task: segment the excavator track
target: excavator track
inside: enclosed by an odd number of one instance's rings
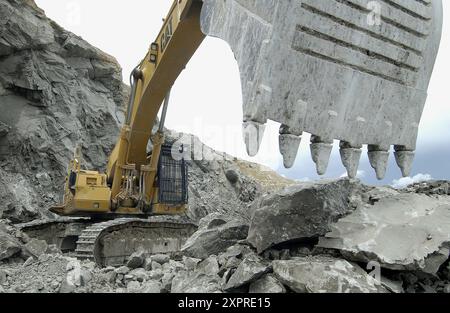
[[[121,218],[113,220],[94,224],[84,229],[77,242],[76,257],[80,259],[87,259],[95,262],[101,266],[114,266],[123,265],[129,256],[134,252],[142,250],[149,254],[164,253],[174,253],[180,251],[183,244],[197,229],[195,225],[187,223],[125,218]]]
[[[75,250],[77,239],[85,228],[93,224],[92,220],[88,218],[60,218],[56,220],[37,220],[27,223],[16,225],[19,229],[30,237],[46,241],[49,244],[53,244],[55,245],[64,252],[72,251]]]

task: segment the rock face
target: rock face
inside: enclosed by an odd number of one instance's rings
[[[298,240],[318,237],[324,235],[329,232],[332,224],[342,217],[352,212],[353,209],[351,203],[353,195],[361,187],[358,183],[345,179],[336,181],[326,181],[315,183],[306,183],[294,186],[288,187],[278,193],[264,197],[259,204],[253,215],[247,240],[261,252],[275,245],[293,240]]]
[[[286,261],[273,261],[273,269],[276,276],[280,281],[294,291],[300,293],[368,293],[387,292],[378,282],[359,267],[344,260],[336,259],[329,257],[316,257],[312,258],[303,258]]]
[[[59,201],[66,168],[77,142],[83,142],[84,164],[90,168],[102,168],[107,161],[107,157],[114,145],[123,116],[123,106],[127,91],[122,81],[121,68],[114,58],[104,53],[73,34],[63,29],[46,17],[43,11],[37,8],[33,1],[17,0],[0,0],[0,107],[2,112],[0,119],[0,216],[19,222],[28,221],[46,213],[36,208],[44,208]]]
[[[211,255],[217,254],[222,251],[235,244],[240,240],[245,239],[248,233],[248,226],[245,222],[228,218],[217,214],[213,214],[206,217],[200,221],[200,226],[197,232],[192,237],[188,239],[181,251],[188,256],[201,259],[204,259]]]
[[[442,264],[448,260],[450,244],[450,200],[446,198],[433,198],[425,195],[415,194],[400,194],[382,198],[373,205],[367,205],[360,207],[352,214],[341,219],[332,226],[332,231],[319,241],[319,247],[338,249],[348,259],[364,262],[377,261],[385,268],[396,270],[422,271],[427,273],[436,274]]]

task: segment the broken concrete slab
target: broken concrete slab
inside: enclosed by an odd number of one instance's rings
[[[254,254],[251,254],[246,256],[242,262],[239,265],[226,284],[225,290],[230,291],[235,290],[256,280],[271,270],[271,265],[260,257]]]
[[[379,282],[369,275],[357,265],[344,260],[334,258],[325,256],[314,256],[316,257],[298,258],[290,260],[273,261],[273,270],[275,275],[280,282],[287,286],[292,290],[299,293],[371,293],[388,292]]]
[[[268,195],[261,200],[253,214],[247,239],[260,253],[278,244],[305,239],[315,238],[323,235],[331,230],[330,226],[340,218],[351,213],[354,209],[351,204],[352,198],[361,187],[360,183],[345,179],[340,180],[305,183],[288,187],[278,193]]]
[[[228,220],[230,219],[225,220],[216,216],[208,216],[201,220],[199,229],[188,239],[182,249],[182,252],[187,256],[195,258],[204,259],[208,258],[211,255],[215,255],[221,252],[227,248],[246,238],[247,236],[249,227],[245,221],[234,219]]]
[[[332,225],[332,231],[319,240],[318,247],[339,250],[346,258],[350,260],[368,263],[372,261],[378,261],[382,267],[395,270],[421,271],[432,274],[436,274],[442,264],[448,260],[450,245],[450,200],[443,198],[434,198],[419,194],[399,194],[392,196],[384,197],[372,205],[365,205],[360,207],[354,212]]]

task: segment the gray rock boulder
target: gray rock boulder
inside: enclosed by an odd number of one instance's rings
[[[220,265],[226,265],[229,261],[229,260],[234,258],[242,260],[245,256],[249,254],[253,254],[253,250],[247,245],[244,245],[238,244],[228,248],[223,252],[219,254],[218,259]]]
[[[321,256],[279,261],[273,261],[273,270],[277,279],[292,290],[298,293],[372,293],[387,292],[376,279],[370,276],[356,264],[352,264],[344,260]]]
[[[202,272],[206,274],[213,275],[217,275],[219,272],[219,266],[218,261],[216,256],[210,256],[210,257],[201,262],[197,264],[196,269],[196,271]]]
[[[275,278],[273,274],[266,274],[261,278],[250,284],[249,293],[273,293],[271,294],[278,293],[286,293],[286,288],[279,282],[277,278]]]
[[[162,265],[169,262],[170,260],[170,259],[169,255],[161,254],[158,254],[150,256],[151,261],[157,262],[158,263]]]
[[[193,271],[195,270],[197,266],[201,261],[200,259],[185,257],[183,257],[183,261],[185,268],[189,271]]]
[[[9,133],[10,129],[11,128],[7,125],[1,122],[0,123],[0,138],[4,137]]]
[[[129,281],[127,284],[127,292],[130,293],[140,293],[141,289],[141,284],[139,282],[135,281]]]
[[[147,281],[142,284],[140,292],[142,293],[146,293],[155,294],[161,293],[162,287],[161,283],[157,281]]]
[[[138,252],[136,252],[131,255],[127,263],[127,267],[128,267],[131,269],[135,269],[140,267],[143,266],[145,259],[145,253],[142,251]]]
[[[47,253],[48,248],[49,248],[47,243],[43,240],[32,239],[26,244],[25,245],[25,249],[34,256],[37,257],[45,253]]]
[[[6,232],[0,231],[0,261],[7,259],[14,256],[14,255],[19,254],[22,250],[23,245],[15,238]]]
[[[277,193],[264,197],[253,214],[247,239],[260,253],[278,244],[293,241],[318,237],[324,235],[331,230],[331,225],[339,219],[351,213],[354,209],[352,205],[353,197],[362,186],[357,182],[344,179],[335,181],[324,181],[302,184],[288,187]]]
[[[246,238],[248,233],[249,228],[245,221],[232,219],[230,220],[214,215],[210,215],[201,220],[199,229],[192,237],[188,239],[182,249],[182,252],[187,256],[195,258],[204,259],[208,258],[211,255],[216,255],[241,240]]]
[[[421,271],[427,273],[436,274],[439,269],[449,258],[450,238],[450,199],[438,197],[434,198],[421,194],[412,194],[404,193],[382,198],[372,205],[361,206],[353,213],[341,219],[336,223],[332,225],[331,232],[321,238],[318,247],[336,249],[349,260],[364,262],[378,261],[382,267],[394,270]]]
[[[227,283],[224,290],[231,291],[243,286],[253,282],[271,270],[271,265],[260,257],[254,254],[250,254],[244,258],[244,259],[239,265],[236,270],[231,276]]]
[[[221,280],[219,276],[215,275],[210,275],[200,272],[188,272],[182,271],[177,274],[172,280],[171,293],[218,293],[222,292],[221,284]]]

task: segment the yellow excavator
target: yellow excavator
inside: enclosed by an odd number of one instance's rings
[[[160,32],[144,59],[133,71],[130,78],[131,94],[126,116],[126,120],[117,143],[109,158],[106,174],[80,169],[81,154],[78,150],[70,164],[65,191],[64,205],[50,210],[60,215],[84,215],[101,214],[132,215],[179,214],[184,213],[187,200],[187,174],[185,161],[172,159],[171,147],[165,146],[164,124],[169,101],[171,87],[205,37],[200,28],[201,1],[180,1],[176,0],[173,4]],[[162,102],[163,106],[158,130],[152,134]],[[148,140],[152,140],[153,148],[151,154],[147,153]]]
[[[79,258],[90,258],[103,265],[121,264],[134,251],[143,249],[151,253],[179,251],[184,241],[196,230],[194,225],[175,221],[159,220],[153,216],[181,215],[186,211],[188,199],[186,160],[174,157],[174,147],[165,144],[164,125],[172,86],[202,42],[206,35],[220,37],[230,44],[240,67],[244,102],[244,138],[250,156],[257,153],[267,118],[280,122],[280,148],[286,168],[293,166],[303,131],[312,133],[311,152],[319,174],[325,173],[334,140],[340,140],[341,156],[350,177],[355,177],[363,143],[368,145],[369,160],[381,179],[386,170],[390,146],[394,146],[396,160],[404,175],[409,175],[421,115],[426,97],[426,92],[439,45],[442,20],[442,3],[438,0],[415,1],[403,0],[379,1],[380,8],[364,0],[306,0],[300,1],[276,0],[175,0],[156,39],[143,60],[130,74],[131,94],[125,121],[117,143],[109,158],[106,174],[81,168],[82,155],[79,148],[70,163],[65,186],[64,204],[50,210],[61,216],[100,218],[100,223],[89,222],[76,234],[76,252]],[[162,111],[157,130],[153,133],[161,107]],[[149,139],[153,145],[151,153],[146,152]]]

